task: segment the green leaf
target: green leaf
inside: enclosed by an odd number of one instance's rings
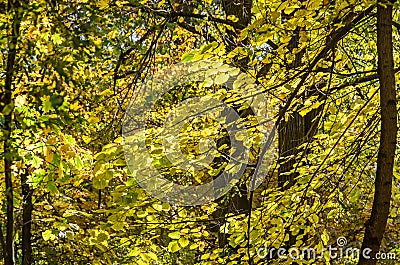
[[[168,250],[173,253],[179,251],[180,249],[180,247],[177,241],[171,241],[168,246]]]
[[[73,159],[75,160],[75,164],[77,169],[81,169],[83,168],[83,164],[82,161],[79,156],[77,156]]]
[[[103,189],[107,187],[110,180],[112,179],[113,175],[113,171],[109,170],[105,170],[107,171],[98,171],[93,179],[93,186],[97,189]]]
[[[109,181],[104,178],[100,176],[95,176],[93,180],[93,184],[94,188],[99,189],[106,189],[104,188],[108,187],[108,183]]]
[[[14,104],[10,103],[11,104],[8,104],[4,107],[2,111],[3,115],[9,115],[13,109],[14,108]]]
[[[55,181],[49,181],[47,185],[46,184],[46,188],[50,191],[49,192],[53,194],[58,192],[58,190],[54,182]]]
[[[192,52],[188,53],[182,56],[182,60],[180,61],[184,62],[188,62],[192,60],[196,54],[195,52]]]
[[[49,100],[47,100],[43,102],[43,109],[44,113],[46,113],[52,110],[53,110],[53,106],[51,101]]]
[[[60,34],[57,33],[53,35],[52,34],[51,38],[54,44],[61,44],[63,41],[63,39]]]

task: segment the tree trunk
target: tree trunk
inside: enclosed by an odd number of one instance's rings
[[[378,60],[378,72],[380,83],[381,130],[379,151],[378,149],[377,170],[375,184],[374,201],[370,218],[366,224],[366,228],[361,250],[360,254],[359,265],[371,265],[376,263],[375,255],[379,252],[380,246],[385,230],[390,208],[393,173],[394,160],[396,144],[397,130],[396,92],[395,85],[392,34],[392,3],[385,0],[379,0],[377,10],[377,38]],[[362,254],[365,249],[367,256]],[[372,251],[369,254],[367,247]]]
[[[304,119],[301,115],[294,111],[290,116],[287,121],[283,120],[280,123],[278,127],[278,139],[280,163],[279,172],[278,182],[278,186],[284,189],[288,188],[294,184],[294,178],[298,175],[294,172],[290,172],[293,168],[296,161],[295,158],[298,152],[298,147],[303,143],[305,135],[304,130]],[[288,183],[286,187],[284,183]]]
[[[224,216],[229,213],[247,213],[250,208],[250,203],[247,194],[248,192],[246,183],[239,182],[237,187],[239,191],[231,191],[227,196],[232,195],[232,199],[227,202],[224,202],[224,198],[217,199],[218,209],[213,214],[214,219],[218,220],[211,231],[216,233],[218,237],[219,246],[223,248],[227,243],[227,237],[225,233],[220,233],[220,228],[225,225],[225,220]],[[234,0],[222,0],[221,3],[227,17],[233,15],[239,19],[235,24],[235,30],[241,30],[248,26],[251,20],[251,14],[252,0],[246,0],[242,1]],[[228,52],[234,50],[237,46],[235,40],[237,36],[237,32],[233,31],[229,31],[226,37],[228,41],[226,48]],[[251,108],[240,111],[236,110],[242,118],[252,114]],[[224,137],[218,140],[218,146],[225,144],[230,144],[229,137]],[[242,69],[246,67],[248,61],[242,60],[235,65]],[[221,157],[219,158],[215,158],[214,162],[221,163],[225,159]]]
[[[294,179],[299,175],[295,172],[290,172],[296,162],[296,157],[299,152],[298,147],[305,142],[308,131],[308,128],[311,128],[313,119],[317,116],[317,112],[312,111],[303,117],[299,113],[294,112],[289,116],[287,120],[283,119],[277,124],[278,132],[279,162],[280,166],[279,169],[278,186],[283,189],[287,189],[294,184]],[[290,52],[299,47],[300,31],[303,29],[297,26],[293,33],[293,36],[288,44],[288,48]],[[305,52],[300,52],[295,55],[295,60],[287,68],[299,68],[302,64],[302,58]],[[282,20],[289,20],[294,14],[286,14],[282,10],[281,14]],[[315,90],[313,90],[305,96],[311,96],[315,94]],[[305,123],[309,121],[309,125]]]
[[[6,212],[7,216],[6,229],[6,238],[4,254],[4,265],[15,265],[14,244],[14,214],[13,203],[14,199],[13,194],[12,171],[11,167],[13,162],[13,155],[11,134],[12,128],[13,99],[12,90],[12,84],[16,53],[16,49],[18,40],[21,19],[22,17],[21,10],[18,9],[21,7],[19,1],[9,1],[7,8],[8,13],[14,12],[12,24],[11,36],[8,37],[8,49],[6,71],[4,93],[4,98],[3,102],[5,106],[6,111],[3,110],[4,114],[4,130],[5,134],[4,147],[4,165],[5,177],[6,199]]]
[[[30,265],[33,263],[32,254],[31,235],[32,213],[33,209],[32,198],[32,190],[30,186],[27,181],[28,179],[28,167],[25,172],[21,174],[22,197],[23,201],[23,216],[22,223],[23,221],[22,230],[22,265]]]
[[[222,2],[225,13],[227,17],[232,15],[236,16],[238,20],[235,27],[236,30],[241,30],[247,27],[251,21],[251,16],[252,0],[246,0],[242,1],[236,0],[223,0]],[[239,191],[238,194],[235,194],[229,205],[228,210],[230,212],[243,213],[249,210],[250,205],[247,194],[247,187],[246,183],[243,183],[238,186]],[[227,49],[230,51],[236,48],[235,42],[235,38],[236,32],[230,32],[230,36],[228,36],[229,41]],[[252,114],[251,108],[243,110],[239,113],[242,118]],[[239,68],[245,68],[248,61],[242,61],[238,62]],[[246,42],[246,40],[243,41]]]

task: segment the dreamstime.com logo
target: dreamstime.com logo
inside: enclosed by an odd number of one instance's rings
[[[336,239],[337,247],[334,247],[330,245],[326,248],[324,248],[319,252],[314,248],[306,248],[300,249],[295,247],[289,248],[291,249],[281,248],[278,249],[274,248],[262,247],[258,249],[257,254],[259,258],[264,259],[287,259],[289,258],[293,260],[316,260],[325,258],[329,257],[331,260],[340,259],[349,259],[354,260],[362,257],[367,260],[373,259],[378,260],[396,260],[396,253],[387,253],[379,252],[375,255],[371,256],[372,250],[369,248],[365,248],[360,251],[360,249],[351,247],[346,247],[347,243],[347,239],[344,237],[340,237]]]
[[[205,61],[182,63],[170,66],[156,73],[144,84],[135,90],[134,95],[126,112],[123,124],[124,153],[128,167],[138,184],[154,197],[173,204],[189,206],[204,204],[215,200],[227,193],[240,179],[244,174],[247,166],[252,164],[255,168],[254,173],[247,185],[249,190],[253,190],[259,186],[268,172],[268,168],[275,157],[273,153],[276,149],[274,148],[275,126],[270,114],[267,98],[247,74],[243,73],[237,68],[219,62]],[[203,154],[198,157],[190,157],[182,151],[180,134],[187,124],[197,118],[204,122],[204,116],[219,123],[222,129],[228,133],[230,142],[230,153],[224,155],[227,161],[223,170],[212,181],[199,185],[181,185],[166,178],[156,164],[152,149],[158,148],[163,153],[169,164],[182,171],[193,173],[206,169],[214,159],[218,146],[215,138],[206,136],[202,137],[205,133],[199,132],[198,149]],[[211,95],[189,97],[174,105],[163,122],[161,130],[156,131],[148,126],[148,120],[156,114],[157,106],[167,98],[169,93],[193,85],[210,88],[215,85],[236,95],[234,99],[222,99]],[[229,101],[242,100],[241,104],[251,109],[254,116],[257,130],[263,137],[256,139],[260,151],[256,166],[249,158],[250,140],[254,144],[253,130],[248,129],[240,116],[239,111],[226,102]],[[162,147],[148,147],[149,133],[152,129],[154,133],[151,140],[157,139]]]

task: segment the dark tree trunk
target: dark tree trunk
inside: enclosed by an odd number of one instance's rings
[[[3,102],[8,109],[4,116],[4,129],[5,133],[4,148],[4,163],[5,177],[6,199],[6,212],[7,216],[6,229],[6,235],[4,255],[4,261],[5,265],[15,265],[14,248],[14,216],[13,199],[14,201],[13,193],[12,172],[11,168],[13,161],[12,156],[13,152],[11,135],[12,127],[12,107],[13,103],[12,92],[12,84],[16,53],[21,19],[20,2],[18,1],[8,1],[7,11],[10,13],[14,11],[11,34],[8,39],[8,49],[6,71]]]
[[[313,109],[303,116],[301,116],[298,112],[294,111],[286,121],[282,119],[278,125],[278,141],[280,162],[278,184],[279,187],[285,190],[295,184],[294,180],[298,175],[298,173],[293,171],[296,163],[296,157],[298,154],[307,155],[308,150],[300,149],[300,146],[305,143],[312,141],[313,137],[316,135],[321,112],[323,109],[322,105],[314,109]],[[324,95],[320,94],[315,87],[310,87],[307,92],[306,97],[318,96],[320,101],[324,100]]]
[[[22,197],[23,199],[23,210],[22,241],[22,265],[30,265],[33,263],[32,254],[31,233],[32,217],[33,206],[32,201],[32,190],[30,186],[27,181],[28,179],[28,167],[25,172],[21,174]]]
[[[232,199],[225,201],[226,197],[222,198],[218,200],[218,209],[213,214],[214,219],[218,220],[217,222],[211,230],[218,235],[219,246],[223,248],[227,243],[226,233],[220,233],[220,229],[225,223],[224,216],[229,213],[246,213],[250,210],[250,205],[246,183],[239,182],[238,191],[234,191],[236,194],[229,193],[228,196],[232,194]],[[252,0],[246,0],[242,1],[236,0],[222,0],[221,3],[227,17],[234,14],[238,19],[234,27],[236,31],[227,32],[227,46],[226,48],[229,52],[237,47],[235,40],[237,36],[238,31],[247,27],[251,20],[251,14]],[[246,109],[239,112],[241,118],[243,118],[252,114],[251,109]],[[218,140],[218,144],[221,145],[225,143],[229,145],[230,143],[229,137],[224,137]],[[238,62],[236,66],[242,69],[246,67],[247,63],[246,59]],[[224,157],[214,159],[214,162],[223,162]]]
[[[395,85],[392,34],[392,3],[385,0],[379,0],[377,10],[377,38],[378,60],[378,72],[380,83],[381,130],[379,152],[378,150],[377,168],[375,186],[374,199],[371,216],[367,223],[360,256],[359,265],[369,265],[376,264],[375,254],[379,252],[380,246],[385,230],[390,208],[393,173],[394,160],[396,144],[397,127],[396,92]],[[370,253],[365,253],[372,258],[362,255],[363,250],[368,248],[372,250]]]
[[[289,117],[287,121],[283,120],[280,123],[278,127],[278,140],[279,150],[280,164],[279,171],[278,186],[285,189],[293,185],[294,183],[294,178],[297,176],[295,172],[290,172],[295,168],[293,168],[296,161],[295,157],[297,156],[298,151],[298,147],[303,143],[305,135],[304,132],[304,119],[301,115],[294,111]],[[287,184],[285,187],[285,182]]]
[[[249,0],[222,0],[223,7],[226,15],[228,16],[233,15],[237,17],[239,19],[237,20],[235,28],[241,30],[247,27],[251,21],[251,13],[252,5],[253,1]]]
[[[277,125],[278,132],[279,162],[278,188],[286,189],[294,184],[294,178],[298,175],[294,172],[291,172],[296,161],[295,158],[298,152],[298,147],[304,142],[304,117],[294,111],[287,119],[282,119]],[[288,45],[288,49],[291,53],[299,44],[299,26],[293,31],[293,35]],[[295,59],[287,68],[298,68],[301,64],[301,56],[299,59],[297,54]],[[282,22],[289,19],[294,15],[288,14],[282,11],[281,16]]]
[[[241,30],[247,27],[251,21],[251,16],[252,0],[223,0],[222,2],[223,6],[226,16],[235,15],[238,19],[235,26],[235,30]],[[243,183],[238,186],[239,192],[235,194],[228,208],[229,212],[241,213],[248,212],[250,205],[247,194],[247,187],[246,183]],[[236,47],[235,42],[236,32],[230,32],[230,36],[228,36],[229,42],[227,50],[232,50]],[[247,116],[252,114],[251,109],[246,109],[240,112],[240,116],[243,118]],[[242,61],[238,62],[238,66],[242,69],[246,67],[247,61]]]

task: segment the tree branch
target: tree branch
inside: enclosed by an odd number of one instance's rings
[[[376,172],[374,197],[371,215],[365,226],[365,232],[360,255],[358,265],[374,265],[378,262],[375,258],[380,249],[381,244],[385,231],[390,210],[393,177],[394,162],[396,146],[397,130],[396,86],[395,81],[393,50],[392,29],[393,1],[387,0],[378,0],[377,23],[377,40],[378,62],[378,73],[380,84],[380,102],[381,124],[381,130]],[[367,248],[369,251],[366,257],[364,253]]]
[[[330,92],[332,92],[343,89],[349,86],[353,86],[361,84],[367,82],[375,80],[379,78],[379,74],[377,73],[375,74],[374,74],[362,77],[357,79],[352,82],[346,82],[338,86],[330,88]],[[396,73],[400,72],[400,68],[395,68],[394,71],[394,73]]]

